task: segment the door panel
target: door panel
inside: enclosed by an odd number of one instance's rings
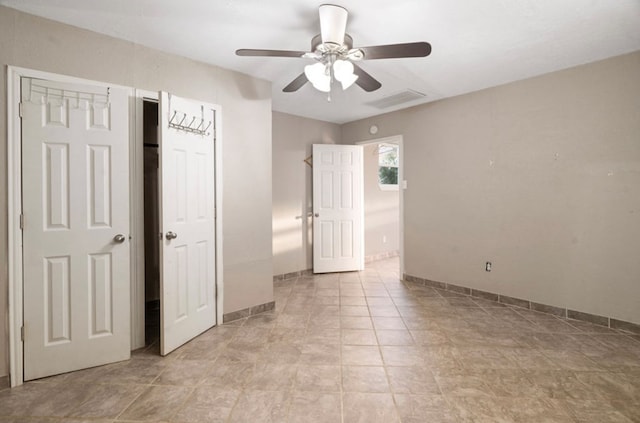
[[[23,233],[24,279],[24,379],[28,380],[123,360],[130,357],[129,242],[129,130],[128,93],[125,89],[88,86],[22,78],[22,127],[23,211],[25,223]],[[114,242],[115,234],[123,234],[122,243]]]
[[[215,180],[214,139],[215,111],[213,106],[161,92],[160,119],[161,218],[163,238],[161,242],[161,353],[165,355],[216,324],[215,284],[216,280],[215,213]],[[192,129],[205,128],[209,122],[213,122],[205,134]],[[182,122],[182,128],[171,124]]]
[[[112,160],[110,146],[103,146],[93,145],[88,147],[89,163],[87,176],[89,184],[88,190],[89,218],[89,226],[93,228],[102,227],[109,227],[111,224],[111,211],[112,207],[110,194],[111,190],[110,183],[112,178],[110,164]]]
[[[363,218],[362,147],[349,145],[321,145],[313,145],[313,190],[314,218],[313,233],[314,245],[313,252],[315,273],[359,270],[364,269]]]

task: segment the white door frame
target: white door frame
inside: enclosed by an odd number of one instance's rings
[[[143,180],[142,101],[143,97],[159,100],[158,92],[136,90],[130,87],[13,66],[7,66],[7,139],[8,261],[9,373],[11,388],[23,384],[24,355],[21,331],[23,324],[23,258],[22,231],[20,227],[20,217],[22,209],[22,187],[21,124],[19,106],[21,99],[20,81],[22,77],[43,79],[59,82],[93,85],[103,87],[119,87],[130,91],[129,115],[130,119],[130,167],[131,183],[130,198],[131,266],[131,348],[135,349],[144,346],[144,273]],[[216,222],[216,288],[217,322],[221,324],[223,313],[222,199],[222,120],[218,109],[215,148],[215,180],[217,217]]]
[[[399,254],[400,278],[403,277],[405,267],[404,264],[404,192],[407,184],[404,178],[404,156],[403,135],[395,135],[387,137],[356,142],[355,145],[367,145],[385,143],[395,144],[399,145],[398,181],[399,199]],[[366,212],[366,207],[364,211]]]

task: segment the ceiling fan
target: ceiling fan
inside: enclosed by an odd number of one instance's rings
[[[313,38],[311,42],[311,52],[283,50],[245,49],[236,50],[237,56],[288,57],[296,57],[316,60],[315,64],[307,65],[302,73],[284,88],[283,92],[295,92],[308,82],[320,91],[330,93],[333,81],[337,80],[345,90],[355,83],[367,92],[373,92],[383,85],[354,62],[377,59],[425,57],[431,53],[431,45],[426,42],[418,42],[353,48],[353,39],[346,31],[348,11],[343,7],[331,4],[324,4],[319,7],[320,27],[321,33]]]

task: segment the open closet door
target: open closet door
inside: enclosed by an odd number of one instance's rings
[[[192,100],[183,99],[162,91],[160,98],[160,134],[159,138],[161,249],[161,354],[166,355],[216,324],[216,251],[215,168],[214,151],[216,115],[215,106]]]

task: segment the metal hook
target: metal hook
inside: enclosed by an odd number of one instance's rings
[[[187,127],[191,129],[192,124],[195,122],[196,119],[195,115],[192,120]]]
[[[210,120],[207,126],[203,131],[204,132],[206,132],[208,130],[212,123]]]
[[[169,124],[172,124],[174,119],[175,119],[175,117],[177,113],[177,111],[174,111],[174,112],[171,118],[170,119]]]
[[[176,125],[181,126],[182,126],[182,124],[186,118],[187,116],[187,114],[185,113],[181,121]]]

